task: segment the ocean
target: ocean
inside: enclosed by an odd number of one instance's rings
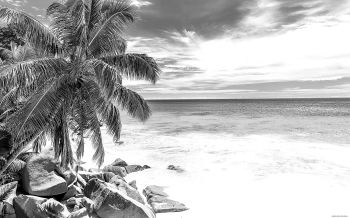
[[[161,214],[156,217],[167,218],[227,217],[252,218],[260,217],[279,218],[327,218],[339,216],[350,216],[350,99],[275,99],[273,100],[174,100],[148,101],[154,114],[147,122],[141,123],[123,114],[123,130],[121,139],[124,143],[120,145],[113,144],[105,129],[103,130],[106,153],[105,163],[110,164],[117,156],[132,164],[150,165],[151,169],[129,175],[127,179],[136,179],[140,190],[147,185],[163,185],[172,199],[185,203],[191,210],[181,213]],[[178,172],[167,170],[168,165],[180,166],[185,172]],[[89,154],[84,159],[89,161]],[[87,165],[93,165],[90,161]]]

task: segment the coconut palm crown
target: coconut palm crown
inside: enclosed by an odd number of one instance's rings
[[[7,165],[28,145],[32,143],[34,150],[40,151],[47,138],[50,139],[55,150],[56,158],[60,159],[62,166],[72,165],[74,160],[70,137],[72,132],[78,139],[76,155],[79,160],[84,154],[84,138],[90,138],[95,150],[93,158],[100,167],[103,163],[105,154],[101,135],[100,121],[101,119],[116,142],[120,139],[121,125],[119,109],[126,110],[129,115],[142,121],[147,120],[151,114],[150,108],[145,100],[137,93],[123,86],[123,78],[147,80],[154,84],[159,78],[160,70],[154,59],[144,54],[126,53],[126,42],[123,33],[128,25],[136,20],[135,7],[129,1],[98,0],[68,0],[54,3],[48,7],[47,12],[50,22],[49,27],[24,12],[0,6],[0,18],[22,30],[26,45],[31,52],[26,51],[20,58],[15,58],[11,52],[2,49],[0,54],[6,58],[0,66],[0,88],[8,90],[2,101],[2,105],[6,105],[8,99],[25,99],[25,104],[17,111],[5,119],[5,129],[12,133],[14,148]]]

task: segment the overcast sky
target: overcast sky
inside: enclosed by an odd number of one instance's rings
[[[146,53],[156,58],[163,70],[160,81],[155,86],[142,82],[128,82],[129,87],[140,92],[148,99],[189,98],[260,98],[283,97],[350,97],[350,0],[146,0],[133,1],[140,8],[139,21],[129,29],[128,35],[130,52]],[[10,4],[14,7],[19,7],[45,21],[45,9],[51,1],[43,0],[0,0],[1,4]]]

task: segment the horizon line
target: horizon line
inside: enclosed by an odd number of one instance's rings
[[[294,98],[290,97],[287,97],[283,98],[178,98],[160,99],[144,99],[147,101],[181,101],[181,100],[185,101],[189,101],[194,100],[194,101],[203,100],[311,100],[334,99],[349,99],[350,101],[350,97],[296,97]]]

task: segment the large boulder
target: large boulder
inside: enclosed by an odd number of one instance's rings
[[[168,199],[168,194],[164,192],[163,187],[157,186],[149,186],[145,188],[143,192],[146,197],[148,202],[151,206],[154,212],[157,213],[179,212],[185,211],[189,209],[182,203],[172,200]]]
[[[84,193],[86,196],[94,201],[95,209],[97,215],[101,218],[131,218],[129,217],[138,218],[155,218],[155,214],[151,210],[151,209],[128,196],[123,191],[119,190],[113,185],[102,181],[97,179],[91,179],[86,186],[84,190]]]
[[[117,176],[114,176],[109,183],[115,185],[115,187],[119,190],[123,192],[133,199],[143,204],[145,204],[145,203],[142,196],[141,195],[138,191],[123,180],[121,179]]]
[[[67,184],[65,179],[61,176],[62,174],[52,156],[46,153],[42,153],[44,154],[36,155],[29,159],[23,171],[23,178],[22,176],[23,186],[24,190],[31,195],[43,197],[54,196],[62,194],[67,192]]]
[[[64,205],[57,201],[53,199],[48,199],[35,196],[23,195],[19,195],[15,198],[14,199],[13,204],[16,214],[17,217],[24,218],[36,218],[59,217],[65,217],[69,215],[69,213],[67,209]]]
[[[105,166],[103,169],[103,172],[111,172],[115,174],[116,175],[120,175],[118,176],[125,177],[127,174],[127,172],[125,168],[123,167],[115,166],[107,165],[109,166]]]

